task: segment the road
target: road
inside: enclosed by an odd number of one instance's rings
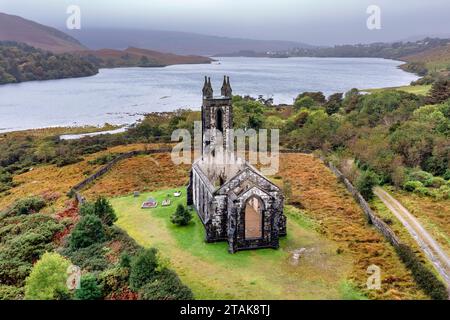
[[[385,205],[397,218],[401,222],[418,244],[425,254],[436,268],[439,273],[447,283],[447,287],[450,287],[450,259],[440,246],[413,215],[398,201],[380,187],[376,187],[374,190],[375,195],[378,196]]]

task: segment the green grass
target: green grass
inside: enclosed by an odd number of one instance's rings
[[[402,91],[415,94],[418,95],[422,95],[424,96],[428,94],[431,88],[431,85],[419,85],[415,86],[409,86],[393,87],[383,88],[371,89],[361,90],[365,92],[374,93],[381,92],[389,90],[395,90]]]
[[[160,203],[168,194],[172,194],[175,190],[166,190],[147,194],[142,194],[138,197],[128,196],[111,199],[118,216],[117,225],[124,229],[140,244],[146,247],[152,246],[159,249],[163,257],[168,259],[172,268],[178,273],[183,281],[191,288],[198,299],[342,299],[349,295],[349,290],[343,290],[342,284],[347,279],[352,267],[351,258],[345,254],[338,254],[336,244],[326,239],[318,232],[316,223],[308,217],[307,213],[288,206],[286,210],[288,221],[288,237],[281,239],[279,250],[267,249],[239,252],[235,254],[228,254],[226,242],[208,244],[204,240],[205,236],[204,227],[194,211],[194,220],[186,227],[175,226],[170,222],[170,218],[179,203],[185,204],[186,200],[185,195],[179,198],[171,197],[173,204],[169,207],[159,207],[152,209],[140,209],[141,203],[151,195]],[[292,251],[300,248],[307,248],[309,252],[300,258],[298,265],[293,265],[290,260]]]
[[[340,285],[340,291],[342,295],[343,300],[368,300],[367,296],[361,293],[351,281],[342,281]]]

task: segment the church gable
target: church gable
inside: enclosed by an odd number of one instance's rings
[[[280,189],[274,184],[263,176],[258,172],[248,165],[244,170],[241,171],[236,175],[224,184],[220,189],[215,192],[218,194],[226,194],[231,191],[238,195],[256,186],[261,190],[267,193],[276,192],[280,192]]]

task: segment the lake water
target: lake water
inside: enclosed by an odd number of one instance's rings
[[[219,94],[224,74],[229,75],[234,94],[273,97],[276,103],[291,103],[297,94],[306,91],[322,91],[327,95],[337,92],[345,92],[354,87],[362,89],[405,85],[418,78],[414,75],[403,71],[397,68],[402,62],[390,60],[365,58],[295,58],[281,59],[259,58],[217,58],[219,62],[208,65],[180,65],[163,68],[140,68],[102,69],[97,76],[84,78],[29,82],[0,86],[0,132],[56,126],[101,125],[107,122],[113,124],[129,124],[140,118],[143,114],[156,111],[168,111],[180,108],[200,109],[201,103],[201,93],[204,75],[211,76],[215,92]]]

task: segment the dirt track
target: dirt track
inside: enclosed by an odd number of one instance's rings
[[[386,206],[397,218],[401,222],[418,244],[430,260],[447,283],[447,286],[450,287],[450,259],[431,235],[427,232],[416,218],[399,202],[388,193],[380,187],[375,187],[374,192]]]

